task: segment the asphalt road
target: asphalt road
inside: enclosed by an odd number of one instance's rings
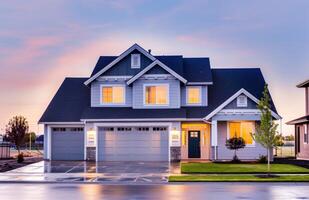
[[[88,184],[0,184],[0,200],[35,200],[39,199],[48,200],[53,200],[57,199],[64,200],[76,200],[83,199],[87,200],[108,199],[118,200],[127,199],[152,199],[156,200],[161,199],[173,200],[174,199],[181,200],[214,199],[218,200],[247,199],[256,199],[260,200],[275,199],[286,199],[290,200],[295,199],[309,199],[309,183],[223,183],[203,183],[201,184],[179,184],[157,185],[110,185]]]

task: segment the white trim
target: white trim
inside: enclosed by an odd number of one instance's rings
[[[87,81],[84,82],[85,85],[87,85],[93,81],[97,78],[102,74],[112,67],[120,61],[125,57],[131,53],[132,51],[137,50],[139,51],[151,60],[153,61],[157,59],[156,58],[150,54],[144,49],[137,44],[134,44],[128,49],[120,55],[113,61],[98,72],[87,80]]]
[[[99,138],[98,131],[98,127],[94,125],[95,132],[96,136],[96,162],[98,162],[98,158],[99,158],[98,154],[98,150]],[[98,169],[96,166],[96,171],[97,173]]]
[[[214,83],[212,82],[187,82],[187,85],[211,85]]]
[[[217,120],[213,120],[212,122],[211,120],[211,146],[215,146],[214,147],[218,146],[218,136],[217,131],[218,133],[217,124]],[[216,161],[216,157],[215,155],[215,159]]]
[[[259,102],[260,101],[246,90],[243,88],[242,88],[238,91],[224,102],[209,114],[203,119],[208,120],[216,114],[231,102],[235,99],[241,94],[244,94],[256,103],[258,104]],[[281,119],[281,117],[277,114],[275,112],[271,111],[272,116],[276,119]]]
[[[224,109],[220,110],[217,114],[218,115],[239,115],[237,114],[244,115],[248,114],[255,115],[260,115],[261,113],[261,111],[257,109]]]
[[[49,126],[47,126],[47,135],[48,143],[47,141],[48,146],[47,151],[47,159],[51,160],[51,143],[52,145],[51,138],[52,138],[51,135],[51,127]]]
[[[134,69],[139,69],[141,66],[141,55],[139,54],[131,54],[131,68]],[[138,62],[135,66],[133,61],[134,59],[134,57],[137,57],[138,61]]]
[[[304,137],[303,142],[303,144],[308,144],[309,142],[309,137],[308,139],[309,136],[307,126],[307,124],[303,124],[304,132],[303,139]],[[308,137],[306,138],[307,140],[305,143],[305,137]]]
[[[143,75],[152,68],[157,65],[163,68],[164,69],[176,78],[180,80],[181,82],[186,83],[187,83],[187,80],[185,79],[170,68],[164,64],[160,61],[158,60],[156,60],[153,62],[141,71],[134,76],[129,80],[127,81],[127,85],[129,85],[135,81],[136,80]]]
[[[254,133],[256,129],[256,126],[255,121],[251,121],[239,120],[230,120],[232,121],[227,121],[227,139],[230,139],[229,122],[230,124],[230,122],[234,123],[232,122],[240,123],[240,126],[242,126],[242,122],[250,122],[254,123]],[[256,147],[256,144],[254,139],[252,138],[253,143],[251,144],[246,144],[245,148],[248,147]],[[242,130],[242,127],[240,127],[240,130]]]
[[[132,121],[139,122],[146,122],[157,121],[155,122],[170,121],[203,121],[207,123],[211,123],[200,118],[193,118],[189,119],[183,118],[133,118],[131,119],[81,119],[81,121],[92,122],[101,122],[99,121],[106,122],[134,122]]]
[[[186,86],[186,90],[185,88],[186,94],[186,105],[189,106],[201,106],[202,104],[202,86]],[[191,88],[199,88],[199,95],[200,93],[199,98],[199,103],[190,103],[188,102],[188,98],[189,92],[187,91]]]
[[[80,121],[78,122],[39,122],[38,124],[55,125],[83,125],[84,123]]]
[[[133,77],[131,76],[101,76],[96,79],[99,81],[126,81],[131,78]]]
[[[87,133],[86,126],[86,122],[84,122],[84,160],[87,160]]]
[[[171,105],[169,104],[170,102],[169,85],[168,83],[147,83],[143,84],[143,106],[146,107],[165,107]],[[150,87],[148,86],[166,86],[167,92],[166,97],[167,103],[165,104],[146,104],[146,96],[145,98],[146,92],[146,87]],[[157,97],[156,95],[156,99],[157,101]]]
[[[117,105],[126,105],[126,85],[124,84],[101,84],[100,87],[100,105],[103,106],[107,106],[112,105],[110,106]],[[102,89],[105,87],[123,87],[123,96],[124,100],[123,98],[124,101],[121,103],[104,103],[102,97]]]

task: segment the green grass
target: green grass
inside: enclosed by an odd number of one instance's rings
[[[184,175],[182,176],[170,176],[169,178],[169,182],[309,182],[309,175],[283,175],[278,177],[270,178],[264,178],[258,177],[254,175],[200,175],[202,176],[196,175]]]
[[[267,171],[267,164],[263,164],[245,163],[241,164],[219,163],[181,163],[181,172],[184,173],[191,174],[189,173],[210,174],[251,174],[266,173]],[[271,173],[282,174],[295,174],[300,173],[305,174],[309,173],[309,169],[293,165],[287,164],[271,164]]]

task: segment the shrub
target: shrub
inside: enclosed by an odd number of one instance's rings
[[[259,160],[258,158],[258,163],[267,163],[267,157],[264,155],[260,155]]]
[[[23,153],[19,153],[21,154],[18,154],[17,159],[17,163],[22,163],[24,161],[24,157]]]
[[[240,160],[238,159],[236,151],[239,149],[244,148],[246,144],[245,143],[244,139],[241,137],[236,137],[236,136],[231,138],[227,140],[226,141],[226,147],[231,150],[234,150],[234,154],[232,162],[240,162]]]

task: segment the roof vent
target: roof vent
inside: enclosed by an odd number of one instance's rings
[[[148,53],[151,54],[151,49],[148,49]]]

